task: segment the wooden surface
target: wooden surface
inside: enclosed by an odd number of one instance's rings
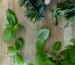
[[[59,18],[59,24],[58,26],[54,26],[53,21],[52,13],[49,11],[50,10],[54,8],[55,8],[56,2],[52,0],[51,4],[48,6],[48,11],[46,14],[46,15],[43,21],[38,22],[34,24],[31,22],[25,17],[24,18],[24,14],[25,8],[21,7],[21,9],[18,2],[18,0],[0,0],[0,65],[17,65],[12,62],[12,58],[13,57],[9,56],[9,52],[7,48],[9,45],[13,45],[14,41],[15,40],[19,37],[22,37],[25,41],[23,49],[21,52],[21,53],[24,58],[26,63],[31,62],[35,63],[34,62],[35,56],[35,49],[36,35],[38,31],[39,30],[43,27],[48,28],[50,30],[51,34],[49,40],[48,39],[47,44],[45,50],[46,51],[50,52],[51,51],[51,47],[53,43],[53,42],[58,41],[62,41],[63,45],[62,48],[62,50],[64,46],[68,44],[70,44],[69,41],[72,37],[75,37],[75,26],[74,22],[73,25],[69,27],[64,29],[64,25],[66,24],[66,20],[64,19]],[[7,22],[5,14],[6,14],[6,10],[9,8],[12,9],[15,13],[18,19],[18,22],[23,25],[24,25],[24,29],[22,29],[18,31],[17,32],[16,36],[14,40],[9,43],[11,44],[7,44],[3,42],[2,38],[2,34],[4,29]]]

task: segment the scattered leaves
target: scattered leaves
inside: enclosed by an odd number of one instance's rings
[[[15,36],[16,34],[16,30],[24,27],[20,24],[17,24],[17,20],[16,16],[12,10],[8,9],[6,12],[6,16],[8,21],[8,24],[6,24],[6,27],[3,33],[3,38],[4,42],[8,42],[12,40]]]

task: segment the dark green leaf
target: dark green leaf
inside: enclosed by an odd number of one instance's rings
[[[71,56],[69,56],[72,63],[75,63],[75,45],[70,49],[69,50],[69,55]]]
[[[35,64],[29,63],[27,64],[29,65],[33,65]]]
[[[9,24],[15,25],[17,22],[17,20],[16,16],[12,10],[8,9],[6,12],[6,16]]]
[[[61,65],[73,65],[70,61],[66,60],[63,60],[61,63]]]
[[[11,28],[6,28],[3,33],[3,38],[4,42],[7,42],[11,40],[15,37],[15,30]]]
[[[16,55],[16,50],[14,46],[9,46],[8,49],[11,53],[12,55]]]
[[[63,55],[65,59],[69,59],[70,55],[69,54],[69,49],[67,49],[63,51],[62,50],[61,55]]]
[[[53,49],[53,51],[59,51],[61,47],[61,45],[62,45],[60,41],[56,42],[55,42],[52,47]]]
[[[17,40],[16,41],[14,44],[17,50],[21,50],[23,47],[23,39],[21,38]]]
[[[43,16],[44,18],[44,13],[46,12],[44,12],[46,8],[43,1],[41,0],[35,0],[37,1],[33,0],[20,0],[20,2],[21,6],[25,6],[27,8],[26,13],[27,18],[29,18],[32,22],[33,20],[33,23],[36,21],[40,20]]]
[[[47,40],[49,36],[49,30],[47,29],[42,29],[38,32],[37,37],[37,39]]]
[[[70,49],[74,46],[71,45],[68,45],[64,48]]]
[[[16,24],[14,27],[15,30],[19,29],[25,27],[20,24]]]

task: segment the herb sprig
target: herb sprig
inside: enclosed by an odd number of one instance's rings
[[[25,6],[27,9],[26,14],[27,18],[28,18],[33,22],[35,22],[43,18],[44,17],[44,13],[46,8],[43,0],[19,0],[20,4],[20,6]]]
[[[75,19],[74,20],[75,14],[75,1],[73,0],[65,0],[61,2],[59,2],[61,3],[57,2],[57,8],[53,11],[54,21],[55,25],[59,24],[58,23],[58,16],[64,16],[68,22],[66,26],[64,27],[67,27],[71,25]]]
[[[75,57],[75,38],[73,38],[69,41],[73,43],[72,45],[67,45],[64,50],[60,51],[62,44],[60,41],[55,42],[54,44],[52,45],[52,52],[49,53],[49,52],[44,52],[44,49],[46,44],[46,41],[48,39],[49,36],[49,30],[48,29],[43,29],[39,31],[37,36],[37,42],[35,46],[36,49],[35,64],[32,64],[30,63],[28,65],[74,65],[75,64],[75,58],[74,57]],[[47,30],[46,32],[45,30]],[[59,50],[60,52],[58,52]],[[43,34],[44,34],[44,35]],[[42,35],[43,35],[43,36]],[[40,37],[41,36],[41,37]]]
[[[7,25],[6,23],[6,28],[4,30],[3,34],[3,38],[4,42],[7,42],[11,40],[15,37],[16,33],[16,29],[17,30],[21,28],[23,28],[23,26],[22,25],[17,23],[17,18],[14,12],[9,9],[6,11],[6,16],[8,23]]]
[[[16,62],[20,65],[24,65],[24,60],[22,56],[17,52],[20,50],[22,50],[23,46],[23,39],[21,38],[17,40],[16,41],[14,44],[14,46],[9,46],[8,49],[11,53],[13,58],[13,62],[16,63]]]

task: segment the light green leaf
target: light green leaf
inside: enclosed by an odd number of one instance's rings
[[[74,46],[71,45],[68,45],[64,48],[69,49],[70,49]]]
[[[19,29],[25,27],[20,24],[16,24],[14,27],[15,30]]]
[[[16,55],[13,55],[13,62],[16,63],[17,62],[16,59]]]
[[[15,37],[15,30],[14,30],[11,28],[6,28],[3,33],[3,38],[4,42],[7,42],[11,40]]]
[[[9,46],[8,49],[11,53],[12,55],[16,55],[16,50],[14,46]]]
[[[23,47],[23,40],[24,39],[20,38],[18,40],[17,39],[15,43],[14,43],[16,50],[21,50]]]
[[[54,25],[58,25],[58,18],[57,9],[55,9],[53,13],[54,21]]]
[[[16,16],[12,10],[8,9],[6,12],[6,16],[9,24],[15,25],[17,22],[17,20]]]
[[[12,28],[13,30],[14,26],[15,25],[10,24],[6,24],[7,29],[8,28]]]
[[[75,38],[73,38],[69,41],[75,44]]]
[[[37,37],[37,39],[47,40],[49,36],[49,30],[47,29],[42,29],[38,32]]]
[[[62,45],[60,41],[56,42],[55,42],[52,47],[53,51],[59,51],[61,47],[61,45]]]
[[[41,53],[38,53],[36,54],[35,63],[34,65],[55,65],[53,62],[48,59],[45,53],[39,52]]]
[[[17,53],[16,58],[17,63],[20,65],[24,65],[24,60],[22,56]]]
[[[44,40],[37,40],[36,47],[36,51],[39,52],[43,52],[44,50],[45,44],[46,46],[46,41]]]

